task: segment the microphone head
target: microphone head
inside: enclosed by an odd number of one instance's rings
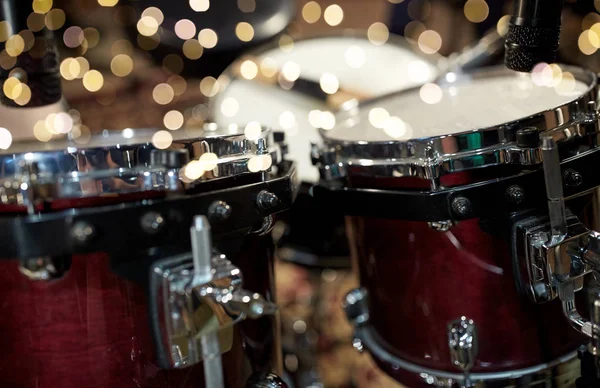
[[[505,63],[508,69],[520,72],[530,72],[537,64],[542,62],[549,63],[555,62],[559,45],[560,33],[560,26],[552,27],[537,27],[517,25],[510,23],[505,45],[506,49],[505,54]]]

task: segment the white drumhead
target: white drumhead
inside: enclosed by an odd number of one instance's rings
[[[407,46],[391,43],[378,46],[361,37],[347,37],[339,36],[318,38],[296,41],[291,51],[285,52],[278,48],[269,50],[257,56],[261,59],[269,57],[275,61],[279,69],[289,61],[296,63],[300,69],[300,77],[318,83],[323,73],[331,73],[337,77],[342,88],[375,97],[413,87],[433,80],[438,74],[438,69],[434,63],[440,57],[434,56],[427,57],[418,55]],[[310,142],[319,143],[321,140],[317,130],[310,124],[308,117],[311,110],[327,110],[326,106],[318,100],[273,86],[266,86],[257,82],[237,79],[231,82],[227,88],[212,100],[212,120],[221,125],[234,123],[240,124],[256,121],[267,127],[286,130],[289,148],[289,158],[297,162],[300,179],[310,182],[316,182],[319,177],[318,170],[312,166],[310,158]],[[224,100],[234,98],[239,108],[235,115],[224,114],[221,106]],[[390,41],[403,38],[396,37]]]
[[[559,81],[544,81],[528,74],[516,73],[505,73],[481,77],[467,78],[454,82],[447,82],[440,86],[429,84],[417,89],[385,97],[358,108],[358,112],[341,113],[336,127],[325,134],[328,139],[352,142],[364,141],[369,142],[415,139],[449,135],[497,126],[534,115],[565,104],[581,96],[589,89],[589,85],[575,79],[568,73]],[[456,76],[451,74],[446,77],[449,81],[455,80]]]

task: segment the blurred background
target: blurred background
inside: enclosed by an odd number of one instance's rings
[[[145,127],[173,130],[208,121],[210,110],[206,101],[223,87],[219,75],[244,52],[262,44],[293,51],[295,42],[311,36],[352,34],[362,31],[374,45],[397,44],[392,34],[405,36],[414,51],[425,57],[449,56],[478,41],[490,31],[504,32],[512,2],[497,0],[174,0],[34,0],[34,11],[27,20],[27,29],[11,37],[0,21],[0,70],[5,78],[18,73],[16,58],[21,52],[35,49],[35,34],[45,28],[53,31],[58,41],[63,92],[74,125],[66,131],[80,144],[85,144],[93,133],[106,129],[140,128]],[[357,285],[346,260],[331,265],[311,266],[294,264],[282,257],[277,268],[278,301],[282,307],[286,368],[298,387],[391,387],[398,386],[377,370],[368,356],[353,350],[351,328],[346,322],[340,306],[346,292]],[[595,55],[600,46],[600,1],[582,0],[569,5],[564,14],[560,61],[600,71],[600,55]],[[39,141],[50,141],[52,129],[37,121],[33,134]],[[18,105],[27,105],[32,95],[23,94],[15,95],[5,88],[3,93]],[[282,238],[286,231],[276,229],[276,237]],[[500,62],[503,57],[497,56],[489,63]],[[395,77],[392,71],[384,76]]]

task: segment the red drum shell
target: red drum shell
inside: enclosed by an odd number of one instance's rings
[[[31,281],[19,272],[17,260],[0,261],[0,304],[2,311],[0,326],[0,385],[4,388],[107,388],[204,388],[203,369],[201,365],[179,370],[160,370],[154,361],[154,344],[150,328],[147,297],[142,287],[115,274],[109,267],[109,257],[101,253],[72,257],[71,267],[62,278],[50,281]],[[223,364],[226,387],[243,387],[252,373],[277,371],[279,346],[275,318],[265,317],[255,321],[247,320],[235,326],[232,349],[223,355]],[[246,236],[240,255],[231,259],[245,274],[245,287],[273,299],[272,239],[268,236]]]
[[[480,373],[521,369],[549,362],[576,350],[586,340],[569,326],[561,311],[560,302],[555,301],[542,305],[537,305],[518,294],[513,275],[509,243],[502,238],[484,232],[479,225],[479,220],[470,220],[458,223],[447,232],[435,231],[427,223],[359,217],[348,217],[350,234],[361,283],[369,293],[370,324],[385,342],[384,346],[394,355],[403,360],[427,368],[457,373],[462,372],[451,364],[447,324],[464,316],[474,320],[478,333],[479,354],[472,372]],[[355,177],[353,187],[388,188],[414,187],[414,179]],[[476,180],[473,174],[456,174],[446,179],[448,185],[457,185]],[[409,384],[405,372],[378,360],[381,366],[400,381]]]

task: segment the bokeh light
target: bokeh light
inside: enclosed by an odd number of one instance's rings
[[[86,89],[91,92],[95,92],[100,90],[104,84],[104,80],[103,76],[99,71],[95,70],[89,70],[83,77],[83,84]]]
[[[425,103],[430,104],[436,104],[441,101],[443,96],[443,92],[441,88],[437,84],[429,83],[422,86],[420,90],[420,97]]]
[[[235,33],[238,38],[238,39],[244,42],[250,42],[254,37],[254,33],[255,35],[254,29],[251,24],[250,24],[246,22],[241,22],[236,25]]]
[[[120,0],[98,0],[98,2],[101,6],[106,7],[113,7],[117,5],[119,1]]]
[[[21,81],[15,77],[9,77],[4,81],[3,88],[3,92],[6,97],[12,100],[18,98],[21,93],[23,89]]]
[[[144,36],[151,36],[158,32],[159,25],[157,20],[152,17],[148,16],[144,16],[138,21],[137,25],[137,29],[140,34]]]
[[[270,78],[276,75],[278,71],[277,64],[277,63],[273,58],[269,57],[266,57],[261,61],[260,66],[260,70],[263,75]]]
[[[81,45],[85,39],[83,30],[77,26],[73,26],[66,29],[63,35],[63,40],[66,46],[70,48],[75,48]]]
[[[172,144],[173,138],[170,132],[163,130],[162,130],[155,133],[152,138],[152,144],[158,149],[166,149]]]
[[[364,51],[361,47],[357,46],[351,46],[346,49],[345,54],[344,53],[346,62],[351,68],[358,69],[364,65],[366,61],[366,55]]]
[[[204,48],[209,49],[213,48],[217,45],[218,41],[218,37],[216,32],[214,30],[210,29],[204,29],[199,32],[199,34],[198,39],[200,43]]]
[[[204,153],[199,159],[200,164],[202,168],[204,171],[208,171],[212,170],[216,168],[218,164],[218,157],[215,153],[207,152],[209,153]]]
[[[154,18],[158,25],[160,25],[163,23],[164,19],[164,15],[162,11],[159,8],[155,7],[148,7],[143,11],[142,16],[143,17],[149,17]]]
[[[340,6],[336,4],[332,4],[326,8],[324,14],[324,18],[327,24],[331,26],[337,26],[342,22],[344,18],[344,14],[343,10]]]
[[[173,110],[166,113],[163,119],[163,123],[165,127],[171,130],[176,130],[182,127],[184,123],[184,117],[182,113],[176,110]]]
[[[100,35],[97,29],[96,29],[92,27],[89,27],[84,29],[84,35],[85,39],[88,43],[88,48],[93,48],[97,46],[100,40]]]
[[[175,32],[178,37],[183,40],[188,40],[194,38],[196,34],[196,26],[191,20],[187,19],[183,19],[178,21],[175,25]]]
[[[242,12],[247,13],[251,13],[255,11],[256,9],[256,1],[254,0],[237,0],[237,3],[238,7]]]
[[[335,94],[339,89],[339,83],[338,79],[334,74],[330,73],[325,73],[321,76],[320,81],[320,86],[323,91],[328,94]]]
[[[175,96],[180,96],[184,94],[187,88],[187,81],[182,77],[178,75],[172,75],[167,81],[167,82],[173,89]]]
[[[440,35],[436,31],[432,30],[426,30],[419,36],[418,41],[418,45],[421,51],[422,51],[426,54],[435,54],[441,49],[442,45],[442,39]]]
[[[29,28],[35,31],[39,31],[45,25],[48,29],[53,31],[58,30],[63,27],[66,21],[66,16],[63,10],[59,9],[53,9],[49,12],[48,12],[42,20],[42,25],[40,29],[39,27],[39,14],[31,14],[30,16],[34,15],[38,15],[38,17],[36,17],[30,22],[37,28],[35,29]],[[28,27],[29,25],[29,17],[28,19]]]
[[[248,170],[251,172],[256,172],[265,171],[271,168],[272,164],[272,159],[271,155],[256,155],[249,159],[248,164]]]
[[[290,82],[295,82],[300,76],[300,67],[295,62],[289,61],[284,64],[284,65],[282,69],[282,75],[285,79],[286,80]]]
[[[511,15],[505,15],[501,18],[500,18],[497,24],[497,31],[499,35],[503,37],[507,35],[509,28]]]
[[[391,137],[397,139],[404,138],[408,133],[408,127],[406,123],[398,117],[394,116],[387,119],[383,126],[384,132]]]
[[[600,40],[599,36],[595,32],[591,30],[584,30],[580,35],[578,39],[578,46],[581,52],[586,55],[592,55],[597,51]]]
[[[199,41],[195,39],[190,39],[183,43],[182,51],[186,58],[193,60],[197,60],[202,56],[203,52],[203,48]]]
[[[489,7],[485,0],[468,0],[464,6],[464,13],[467,19],[471,22],[476,23],[480,23],[487,19],[489,15]]]
[[[133,59],[126,54],[117,54],[112,60],[110,66],[113,74],[119,77],[126,77],[132,72],[133,68]]]
[[[53,1],[51,0],[33,0],[32,7],[33,11],[36,13],[40,14],[44,14],[48,13],[51,9],[53,5]],[[26,0],[18,0],[21,1],[28,1]]]
[[[25,45],[24,39],[18,34],[12,36],[6,41],[5,45],[5,49],[8,54],[13,57],[17,57],[24,51]]]
[[[321,6],[315,1],[310,1],[304,5],[302,9],[302,16],[305,21],[310,24],[316,23],[320,19],[322,12]]]
[[[193,10],[197,12],[203,12],[207,11],[210,7],[210,0],[189,0],[189,4],[192,9]]]
[[[155,102],[161,105],[166,105],[172,102],[175,94],[173,88],[169,84],[165,83],[161,83],[156,86],[153,90],[153,98]]]
[[[39,141],[43,142],[47,142],[51,140],[53,136],[51,132],[47,130],[44,120],[38,120],[34,126],[33,131],[35,138]]]
[[[244,130],[244,134],[247,139],[251,141],[255,141],[259,139],[262,133],[262,128],[259,122],[254,121],[247,124]]]
[[[368,117],[369,121],[373,127],[382,129],[387,121],[390,117],[390,115],[386,109],[379,107],[377,107],[370,110]]]
[[[258,67],[255,62],[254,62],[250,60],[246,60],[241,64],[240,69],[240,74],[241,74],[243,78],[250,80],[254,79],[258,74]]]
[[[279,39],[278,43],[279,47],[282,51],[287,53],[292,51],[294,47],[294,41],[292,37],[288,35],[282,35]]]
[[[382,45],[386,43],[389,38],[389,31],[386,25],[380,22],[376,22],[369,27],[367,32],[368,38],[373,45]]]
[[[9,148],[12,143],[12,136],[9,130],[3,127],[0,127],[0,149],[6,150]]]
[[[215,96],[218,92],[220,87],[219,84],[218,80],[213,77],[209,76],[204,78],[203,78],[200,83],[200,90],[203,95],[207,97],[211,97]]]
[[[239,109],[239,103],[236,99],[232,97],[228,97],[223,100],[220,107],[222,114],[226,117],[233,117],[238,113]]]

